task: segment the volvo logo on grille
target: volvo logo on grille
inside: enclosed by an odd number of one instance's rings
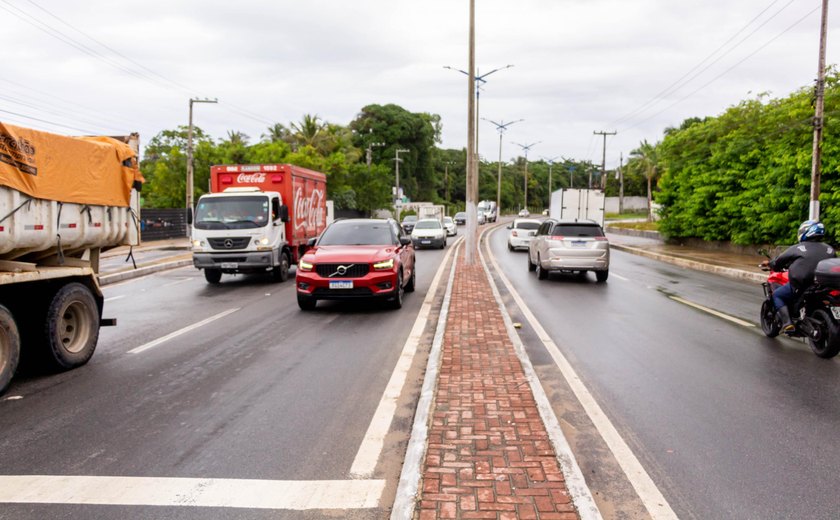
[[[340,276],[344,276],[347,272],[349,268],[353,267],[356,264],[352,264],[348,265],[340,265],[335,269],[337,270],[328,277],[332,277],[337,275]]]
[[[224,247],[229,249],[232,248],[233,248],[234,244],[232,240],[230,239],[225,239],[224,243]]]

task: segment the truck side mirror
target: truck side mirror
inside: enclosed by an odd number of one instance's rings
[[[191,226],[193,223],[193,212],[192,208],[187,208],[186,211],[186,217],[187,225]]]
[[[285,223],[289,221],[289,213],[288,206],[284,204],[285,205],[281,205],[279,209],[280,209],[279,213],[281,221]]]

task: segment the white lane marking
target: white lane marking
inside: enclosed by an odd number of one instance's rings
[[[610,275],[611,276],[623,281],[629,281],[629,279],[613,272],[611,272]]]
[[[413,518],[426,452],[428,437],[429,419],[434,401],[441,361],[443,342],[450,305],[456,269],[458,251],[456,248],[454,255],[456,259],[452,264],[437,325],[424,376],[423,382],[410,437],[391,514],[391,520],[401,520]],[[459,249],[464,242],[455,242]]]
[[[385,484],[385,480],[301,481],[196,478],[118,477],[87,476],[13,475],[0,477],[0,503],[83,504],[149,506],[175,506],[302,510],[313,509],[354,509],[378,507]]]
[[[176,331],[158,339],[145,344],[128,351],[129,354],[138,354],[155,347],[169,340],[191,331],[228,315],[241,309],[239,308],[232,308],[199,322]]]
[[[118,295],[116,296],[115,296],[107,298],[104,299],[104,302],[108,302],[118,300],[126,297],[128,295]]]
[[[491,260],[497,273],[525,317],[553,359],[598,431],[610,449],[651,516],[655,519],[677,519],[677,516],[640,462],[633,453],[565,357],[539,322],[496,262],[494,257],[491,253]]]
[[[485,258],[484,252],[479,248],[481,261],[510,339],[521,364],[551,442],[556,452],[557,458],[563,471],[565,482],[579,515],[582,520],[602,520],[602,516],[596,504],[570,446],[560,426],[559,421],[544,390],[522,342],[514,326]],[[498,265],[490,252],[491,259],[497,272],[501,275]],[[489,241],[485,241],[485,246],[489,251]]]
[[[715,316],[745,327],[755,327],[755,325],[745,321],[698,304],[675,296],[669,296],[670,299],[705,312]]]
[[[180,279],[161,286],[163,288],[169,287],[188,281],[194,279],[192,278],[182,278]]]
[[[356,455],[350,470],[350,475],[355,478],[369,478],[373,473],[384,446],[384,442],[397,408],[397,400],[402,391],[424,330],[426,326],[443,269],[455,247],[450,247],[437,271],[401,353],[400,357],[383,394]]]

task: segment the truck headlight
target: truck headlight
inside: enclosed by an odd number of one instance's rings
[[[393,269],[394,265],[394,259],[392,258],[390,259],[373,264],[374,270],[388,270]]]
[[[254,240],[255,245],[261,246],[268,245],[270,241],[267,237],[262,237],[264,238],[258,238]]]
[[[298,262],[298,269],[302,271],[311,271],[313,268],[313,264],[310,263],[302,260]]]
[[[204,246],[204,242],[201,240],[193,240],[192,242],[192,246],[195,248],[203,248]]]

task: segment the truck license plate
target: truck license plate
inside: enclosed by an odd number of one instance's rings
[[[329,289],[353,289],[353,280],[336,280],[329,282]]]
[[[220,266],[223,269],[237,269],[238,267],[238,263],[234,262],[222,262]]]
[[[421,240],[421,244],[427,245],[432,243],[431,242],[430,240],[429,240]]]
[[[832,314],[834,318],[840,320],[840,307],[835,306],[831,306],[830,309]]]

